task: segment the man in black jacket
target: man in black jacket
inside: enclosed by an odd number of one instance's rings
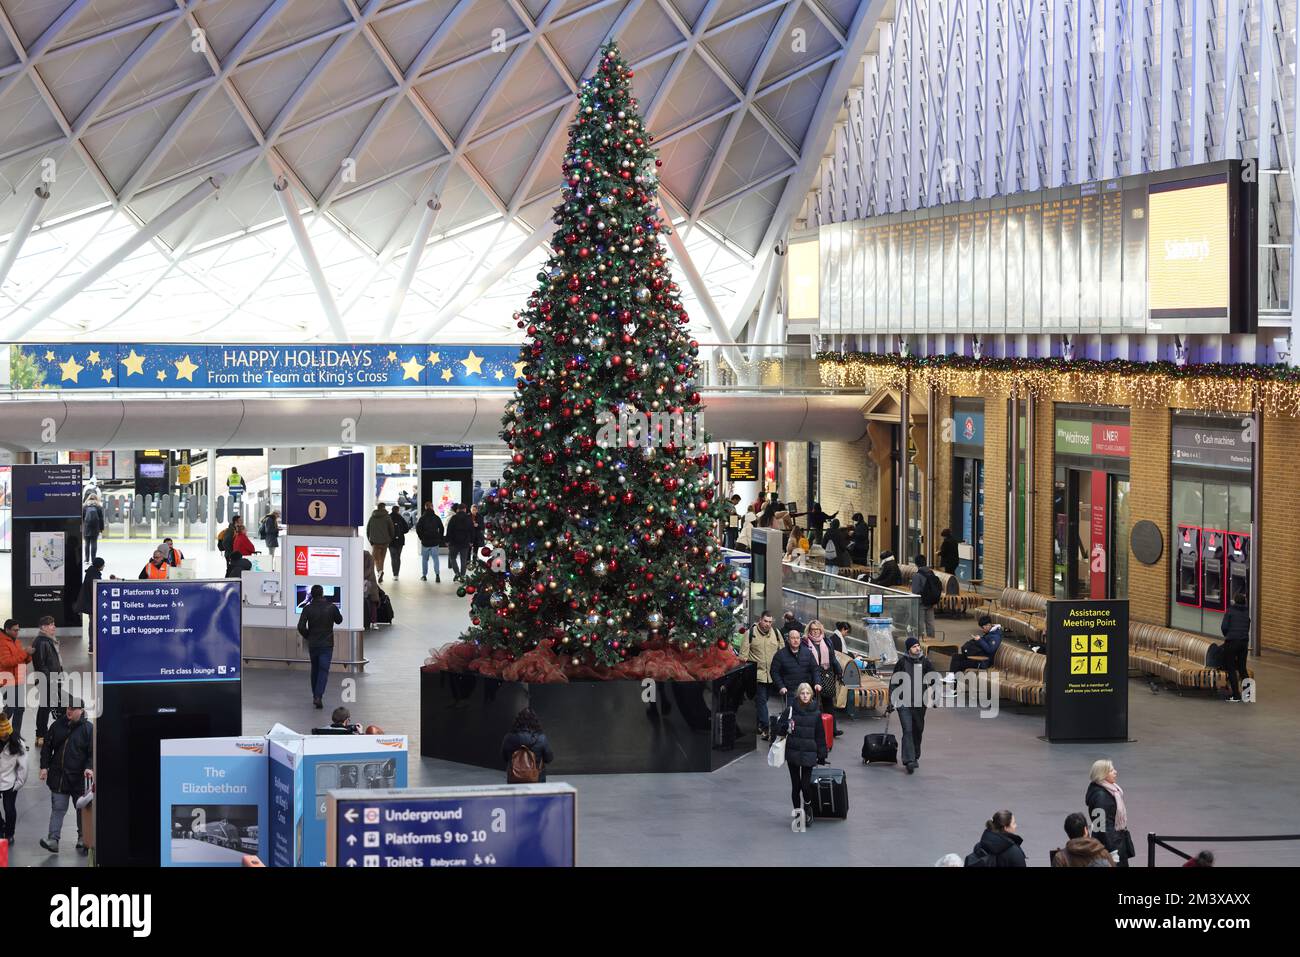
[[[32,647],[33,671],[42,676],[43,687],[40,691],[40,703],[37,710],[36,727],[36,747],[42,747],[48,729],[51,712],[58,708],[64,670],[59,648],[55,618],[47,615],[40,619],[38,625],[39,630]]]
[[[919,640],[910,636],[905,643],[905,654],[899,657],[890,678],[890,701],[887,711],[898,710],[901,730],[902,761],[909,775],[918,767],[925,722],[926,704],[925,675],[937,671],[928,658],[923,654]]]
[[[788,632],[786,645],[774,655],[770,668],[772,685],[779,689],[779,694],[784,697],[787,706],[792,705],[799,685],[805,682],[813,687],[816,696],[820,694],[822,685],[821,674],[810,650],[803,645],[801,632],[793,629]]]
[[[316,583],[311,589],[309,602],[302,610],[297,628],[300,634],[307,644],[311,663],[310,678],[315,709],[323,709],[323,696],[325,691],[334,648],[333,626],[344,621],[337,605],[325,599],[322,586]]]
[[[454,574],[454,580],[462,581],[468,569],[469,559],[475,536],[475,526],[468,510],[458,503],[453,508],[453,513],[446,526],[446,538],[449,554],[449,565]]]
[[[1221,632],[1225,638],[1222,655],[1223,659],[1222,666],[1226,670],[1230,688],[1230,696],[1227,700],[1231,702],[1239,702],[1241,697],[1239,678],[1247,676],[1247,663],[1251,620],[1246,604],[1246,596],[1239,591],[1233,598],[1233,602],[1221,622]]]
[[[432,558],[435,574],[435,581],[440,583],[440,548],[445,542],[445,530],[441,519],[435,510],[431,501],[424,501],[422,514],[416,525],[416,533],[421,545],[422,581],[426,581],[430,558]]]
[[[80,701],[73,700],[49,730],[40,754],[40,778],[47,783],[51,793],[51,811],[48,836],[39,840],[41,847],[52,853],[57,853],[64,819],[70,804],[84,794],[89,782],[93,777],[93,730],[91,722],[85,718],[84,710]],[[76,848],[79,853],[87,853],[83,842],[80,814],[75,812],[78,838]]]

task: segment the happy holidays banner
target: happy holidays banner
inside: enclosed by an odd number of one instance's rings
[[[393,344],[335,345],[219,345],[49,343],[12,345],[10,382],[15,389],[135,390],[328,389],[450,388],[512,388],[523,367],[519,345],[397,345]]]

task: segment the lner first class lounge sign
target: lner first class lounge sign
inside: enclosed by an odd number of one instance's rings
[[[1122,741],[1128,739],[1128,602],[1124,600],[1099,600],[1049,600],[1047,612],[1048,639],[1046,735],[1049,741]]]

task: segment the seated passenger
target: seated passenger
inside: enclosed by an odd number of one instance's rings
[[[1064,826],[1068,839],[1064,847],[1054,851],[1052,855],[1052,867],[1113,867],[1113,862],[1110,853],[1101,842],[1091,836],[1085,815],[1079,812],[1072,812],[1065,820]]]
[[[978,622],[981,634],[963,644],[959,654],[953,656],[950,670],[957,671],[973,668],[986,668],[991,665],[993,657],[1003,640],[1003,633],[1001,625],[993,623],[990,617],[986,614],[980,616]],[[974,661],[970,660],[970,656],[982,656],[988,660]]]
[[[881,564],[877,575],[871,582],[882,586],[897,588],[902,584],[903,580],[900,566],[892,551],[887,550],[881,553],[880,560]]]

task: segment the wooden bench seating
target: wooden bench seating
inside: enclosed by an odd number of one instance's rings
[[[1045,702],[1045,676],[1047,657],[1008,643],[1004,640],[999,646],[988,671],[998,673],[1000,697],[1023,705],[1042,706]]]
[[[1146,623],[1132,622],[1130,626],[1130,664],[1145,674],[1165,681],[1180,689],[1186,688],[1212,691],[1227,687],[1227,672],[1207,665],[1210,649],[1221,643],[1208,636]],[[1246,676],[1253,676],[1249,669]]]
[[[1045,617],[1047,596],[1018,589],[1004,588],[1001,593],[997,603],[986,611],[995,624],[1000,624],[1007,635],[1014,636],[1032,644],[1044,644],[1046,634],[1046,622]]]

